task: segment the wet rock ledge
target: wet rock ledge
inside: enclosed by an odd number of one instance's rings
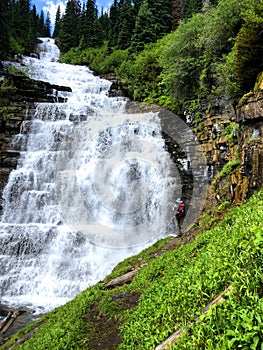
[[[4,344],[12,335],[16,333],[27,325],[35,321],[40,316],[36,317],[35,317],[31,310],[29,310],[25,308],[21,309],[17,309],[11,308],[5,305],[0,302],[0,346]]]
[[[58,97],[58,92],[62,91],[71,92],[71,88],[67,87],[54,85],[41,81],[36,81],[22,75],[9,74],[0,62],[0,91],[0,214],[2,209],[1,204],[2,193],[8,179],[11,170],[15,168],[20,154],[19,151],[14,149],[11,142],[13,136],[19,134],[21,125],[23,121],[32,119],[35,113],[36,103],[41,102],[47,102],[51,103],[56,102],[65,102],[65,99]]]

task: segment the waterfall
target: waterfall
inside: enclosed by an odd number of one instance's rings
[[[174,197],[175,180],[172,174],[172,164],[169,154],[165,151],[158,113],[128,114],[125,111],[126,98],[109,98],[110,82],[95,76],[87,67],[62,64],[58,62],[59,50],[52,39],[42,38],[39,47],[40,59],[29,57],[23,57],[23,66],[27,67],[30,78],[72,88],[72,92],[54,92],[54,102],[59,94],[67,103],[37,103],[34,119],[23,121],[20,134],[12,141],[21,153],[17,168],[12,171],[3,194],[4,206],[0,227],[0,265],[1,301],[16,306],[28,306],[38,313],[45,312],[65,303],[86,288],[105,277],[117,263],[147,247],[159,239],[166,236],[167,226],[171,219],[171,208]]]

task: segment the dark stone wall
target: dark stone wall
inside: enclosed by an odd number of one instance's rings
[[[263,181],[263,90],[258,91],[245,95],[235,107],[230,104],[229,100],[219,99],[214,101],[209,106],[205,101],[200,109],[201,117],[197,123],[193,120],[192,126],[196,131],[197,135],[207,159],[208,166],[211,172],[211,178],[209,190],[209,201],[216,205],[228,201],[241,204],[262,187]]]
[[[181,117],[191,128],[197,136],[207,163],[207,175],[209,179],[208,194],[207,198],[210,204],[216,206],[226,201],[233,202],[237,204],[241,204],[253,194],[261,188],[263,184],[263,90],[245,95],[235,108],[228,99],[220,98],[208,103],[208,101],[202,101],[200,102],[198,119],[186,111]],[[162,127],[164,131],[163,136],[165,140],[166,147],[180,172],[180,161],[184,156],[184,150],[179,148],[176,142],[177,137],[183,144],[187,145],[187,140],[183,141],[185,130],[180,130],[177,120],[171,112],[163,110],[159,107],[154,105],[145,106],[135,102],[128,102],[126,110],[130,113],[136,113],[154,111],[160,111],[161,121]],[[181,178],[185,199],[190,198],[193,190],[191,180],[191,174],[181,170]]]

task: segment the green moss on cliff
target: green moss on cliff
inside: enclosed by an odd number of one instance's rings
[[[226,177],[227,176],[232,174],[237,169],[240,164],[240,159],[235,159],[225,164],[221,171],[215,176],[214,181],[216,181]]]
[[[0,93],[3,97],[4,93],[7,96],[16,92],[17,90],[12,79],[13,78],[7,77],[6,76],[0,84]]]
[[[0,119],[7,121],[9,118],[14,117],[15,117],[16,113],[19,109],[18,107],[16,106],[1,106],[0,109]],[[21,111],[23,109],[21,108],[20,108]]]

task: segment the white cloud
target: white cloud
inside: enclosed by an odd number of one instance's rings
[[[48,0],[44,3],[47,5],[43,6],[43,10],[45,13],[45,15],[48,11],[50,15],[50,18],[52,26],[54,26],[55,22],[56,13],[59,5],[60,7],[61,16],[65,11],[65,7],[66,7],[64,2],[60,0],[56,1],[56,2],[49,0]]]
[[[49,11],[52,28],[53,27],[54,27],[55,22],[55,18],[57,11],[59,5],[60,7],[61,15],[65,12],[66,4],[67,0],[42,0],[40,1],[45,3],[45,5],[43,5],[42,9],[46,15]],[[103,6],[104,11],[109,11],[110,8],[113,2],[113,0],[97,0],[96,4],[99,11],[100,11]],[[82,5],[88,1],[86,0],[81,0],[81,5]]]
[[[100,11],[102,7],[103,9],[104,12],[109,12],[109,10],[113,3],[113,0],[97,0],[96,4],[99,11]]]

